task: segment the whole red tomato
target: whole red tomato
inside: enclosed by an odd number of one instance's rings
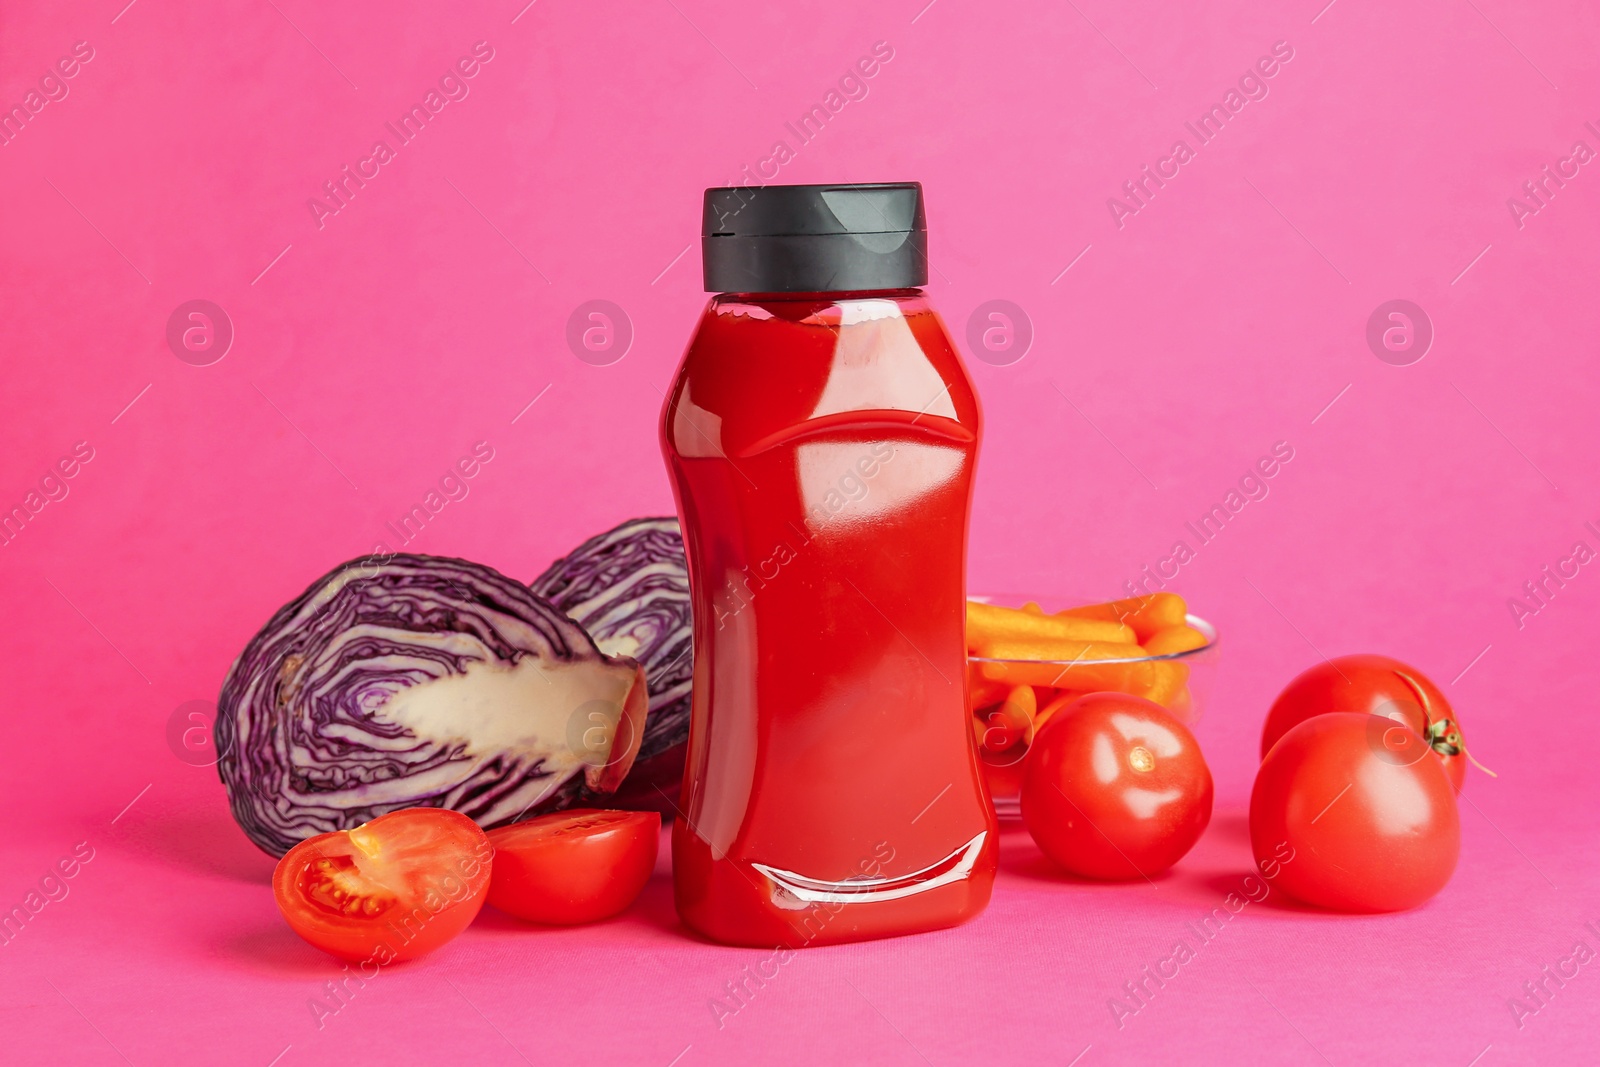
[[[1020,799],[1023,822],[1043,852],[1071,873],[1094,879],[1121,880],[1153,875],[1168,868],[1190,850],[1209,822],[1213,798],[1213,778],[1190,731],[1161,706],[1140,698],[1118,693],[1087,694],[1051,717],[1035,738],[1027,759]]]
[[[1460,830],[1454,790],[1441,763],[1432,759],[1391,756],[1373,744],[1373,737],[1390,728],[1384,719],[1364,714],[1344,712],[1319,715],[1296,725],[1274,744],[1259,768],[1251,797],[1250,826],[1253,851],[1259,864],[1275,863],[1278,871],[1273,883],[1292,897],[1309,904],[1340,911],[1383,912],[1413,908],[1435,895],[1450,879],[1458,859]]]
[[[1455,790],[1460,791],[1466,771],[1467,760],[1462,732],[1449,703],[1437,686],[1418,670],[1398,660],[1372,653],[1336,657],[1308,669],[1292,680],[1273,703],[1264,725],[1261,750],[1263,759],[1280,737],[1300,722],[1328,712],[1356,712],[1382,716],[1403,724],[1423,737],[1441,761]],[[1409,746],[1398,731],[1387,735],[1384,743],[1393,748]]]

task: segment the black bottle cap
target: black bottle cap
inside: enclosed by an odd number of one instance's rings
[[[711,188],[705,191],[702,242],[705,289],[711,292],[837,292],[921,287],[927,283],[926,227],[920,182]]]

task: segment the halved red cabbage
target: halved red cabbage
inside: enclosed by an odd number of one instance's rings
[[[315,834],[353,827],[389,811],[415,806],[450,807],[490,829],[552,806],[581,791],[613,791],[631,766],[642,734],[648,698],[643,671],[633,659],[602,653],[583,629],[529,589],[486,566],[449,558],[401,554],[352,560],[331,572],[274,615],[233,664],[222,689],[215,726],[218,766],[235,818],[253,842],[275,856]]]
[[[603,652],[631,657],[643,665],[648,681],[650,709],[634,770],[607,806],[648,807],[670,814],[681,783],[688,735],[692,662],[692,618],[685,549],[676,517],[633,519],[586,541],[531,582],[531,588],[582,625]]]

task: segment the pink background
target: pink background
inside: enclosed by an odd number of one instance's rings
[[[15,104],[81,39],[95,55],[0,153],[3,391],[0,416],[0,507],[21,505],[49,466],[86,440],[94,457],[0,554],[7,731],[0,782],[0,907],[10,908],[80,841],[95,857],[0,955],[6,1059],[89,1063],[560,1062],[1037,1062],[1536,1063],[1594,1048],[1600,972],[1585,968],[1519,1028],[1507,1002],[1600,924],[1591,728],[1600,577],[1587,566],[1519,629],[1506,601],[1600,522],[1596,437],[1600,167],[1590,163],[1520,228],[1505,201],[1581,141],[1600,149],[1600,16],[1575,0],[1181,5],[897,0],[866,5],[669,0],[408,5],[95,0],[84,5],[7,4],[0,16],[0,102]],[[765,954],[698,944],[675,923],[666,866],[630,914],[597,928],[539,932],[490,914],[430,960],[387,970],[319,1031],[306,1004],[340,969],[289,933],[270,899],[270,863],[232,825],[213,769],[187,766],[168,749],[166,723],[184,701],[213,699],[231,659],[271,612],[334,563],[366,551],[480,439],[495,457],[410,547],[479,559],[526,580],[589,533],[672,506],[655,439],[656,411],[699,307],[698,196],[756,161],[880,39],[894,56],[781,172],[781,182],[920,179],[926,185],[937,302],[958,338],[980,302],[1010,299],[1032,319],[1033,348],[1009,367],[971,360],[989,420],[972,531],[971,587],[1107,597],[1157,559],[1278,440],[1295,458],[1173,582],[1225,635],[1221,676],[1200,736],[1219,787],[1214,825],[1192,855],[1155,885],[1089,886],[1051,874],[1023,833],[1009,832],[993,905],[967,928],[890,942],[806,951],[719,1030],[707,1002]],[[1438,899],[1412,914],[1359,919],[1253,904],[1119,1031],[1106,1003],[1250,870],[1244,817],[1262,714],[1279,686],[1320,655],[1371,650],[1411,660],[1447,688],[1480,759],[1501,774],[1467,783],[1460,871]],[[1121,230],[1105,203],[1281,39],[1294,59]],[[319,230],[306,204],[481,39],[495,50],[469,87]],[[195,297],[221,305],[237,332],[225,359],[205,367],[180,362],[164,341],[169,314]],[[1420,303],[1437,333],[1420,363],[1386,365],[1365,344],[1368,314],[1393,297]],[[624,306],[636,336],[620,362],[594,367],[567,350],[567,315],[595,297]]]

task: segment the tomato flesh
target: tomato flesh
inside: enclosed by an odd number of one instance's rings
[[[422,956],[453,938],[472,921],[487,896],[492,853],[487,837],[470,818],[445,809],[415,808],[385,814],[355,829],[319,835],[299,843],[278,862],[273,881],[275,900],[291,928],[312,945],[341,959],[382,965]]]
[[[586,809],[555,813],[491,831],[487,836],[496,851],[487,900],[495,907],[521,919],[548,925],[571,925],[598,921],[619,914],[635,900],[654,871],[659,847],[661,819],[659,813]]]
[[[1431,898],[1451,879],[1459,854],[1460,830],[1454,789],[1440,761],[1422,758],[1397,759],[1376,740],[1387,727],[1381,717],[1345,712],[1316,716],[1291,728],[1271,749],[1259,768],[1251,797],[1250,826],[1253,852],[1264,873],[1274,868],[1273,884],[1302,902],[1338,911],[1383,912],[1412,908]]]
[[[1404,724],[1426,740],[1443,765],[1455,790],[1460,791],[1468,762],[1459,725],[1450,704],[1438,687],[1418,670],[1398,660],[1375,654],[1359,654],[1333,658],[1306,670],[1291,681],[1274,702],[1264,724],[1261,749],[1263,759],[1278,739],[1297,724],[1318,715],[1334,712],[1357,712],[1387,717]]]
[[[1151,876],[1170,867],[1189,851],[1209,823],[1213,800],[1213,778],[1190,731],[1162,707],[1144,699],[1112,692],[1086,695],[1052,716],[1038,733],[1027,757],[1020,800],[1024,823],[1043,852],[1071,873],[1092,879],[1121,880]]]

